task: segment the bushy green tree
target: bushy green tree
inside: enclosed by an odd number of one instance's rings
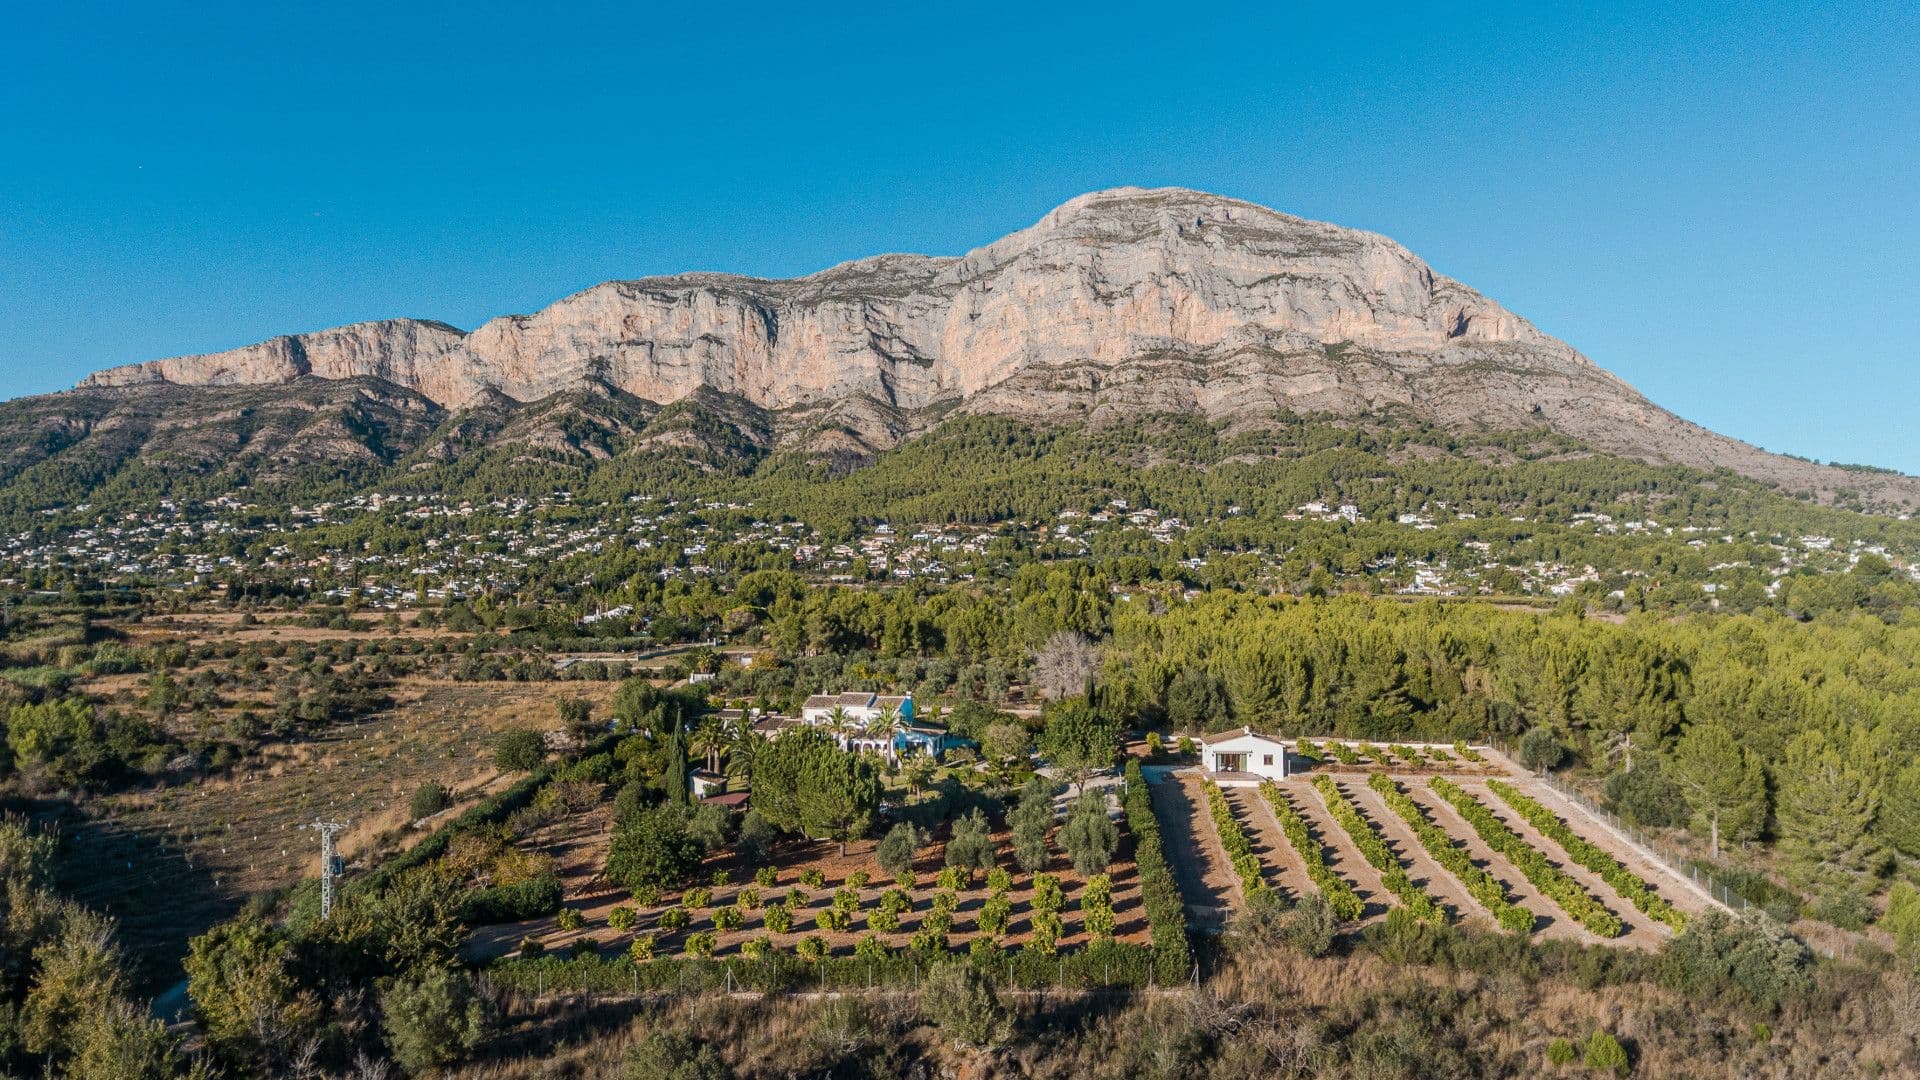
[[[891,876],[911,872],[919,849],[925,842],[925,835],[911,822],[899,822],[889,829],[880,842],[876,850],[876,859],[881,869]]]
[[[954,822],[945,852],[945,866],[952,868],[984,872],[994,866],[994,847],[991,837],[991,827],[984,812],[977,808]]]
[[[1023,869],[1033,872],[1044,869],[1049,860],[1048,833],[1054,824],[1053,783],[1037,774],[1022,789],[1010,823],[1016,860]]]
[[[496,767],[507,772],[529,772],[539,767],[544,760],[546,752],[544,742],[540,733],[527,729],[514,729],[502,733],[495,739],[494,756]]]
[[[1072,697],[1059,702],[1047,710],[1040,742],[1040,751],[1062,778],[1081,788],[1093,774],[1112,767],[1119,757],[1121,725],[1114,717],[1094,707],[1085,697]]]
[[[463,969],[429,966],[416,968],[391,980],[380,992],[383,1030],[395,1060],[411,1073],[420,1073],[454,1062],[477,1047],[488,1035],[494,1023],[491,1007]]]
[[[1084,876],[1105,871],[1118,844],[1118,830],[1108,813],[1106,796],[1103,791],[1084,791],[1075,801],[1059,834],[1060,842],[1072,861],[1076,871]]]
[[[616,824],[606,864],[607,877],[631,890],[646,888],[670,889],[685,884],[699,867],[703,853],[702,844],[688,832],[688,810],[676,804],[664,804],[640,812]]]

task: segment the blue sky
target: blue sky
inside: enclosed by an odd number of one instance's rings
[[[1564,339],[1681,415],[1776,450],[1920,471],[1920,207],[1920,9],[1911,4],[1596,5],[1585,13],[1548,5],[1087,5],[703,5],[287,4],[33,4],[8,0],[0,106],[0,398],[58,389],[113,363],[236,346],[276,334],[386,316],[434,317],[470,328],[492,314],[531,310],[596,281],[697,268],[786,276],[879,251],[961,252],[1025,225],[1074,193],[1125,184],[1191,186],[1386,234]]]

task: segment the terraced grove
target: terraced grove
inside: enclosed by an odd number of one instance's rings
[[[1155,801],[1169,833],[1188,842],[1168,846],[1190,907],[1217,926],[1259,889],[1290,899],[1317,892],[1329,901],[1348,929],[1362,929],[1398,906],[1425,920],[1617,946],[1655,948],[1713,902],[1685,880],[1531,777],[1493,775],[1479,763],[1451,775],[1441,770],[1400,773],[1380,769],[1343,771],[1336,763],[1262,787],[1216,787],[1193,773],[1164,780],[1190,797]],[[1447,764],[1439,755],[1428,755],[1429,766]]]

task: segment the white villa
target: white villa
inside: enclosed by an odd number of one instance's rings
[[[805,700],[801,712],[801,722],[831,730],[837,723],[844,729],[839,739],[845,749],[868,750],[884,754],[907,748],[916,742],[911,736],[924,730],[914,724],[914,704],[910,695],[893,696],[861,691],[812,695]],[[891,727],[882,734],[879,725],[891,717]],[[937,746],[922,748],[937,750]]]
[[[1283,781],[1288,775],[1288,747],[1283,741],[1254,732],[1249,726],[1236,731],[1228,731],[1205,736],[1200,741],[1201,765],[1211,779],[1224,786],[1252,786],[1266,780]]]

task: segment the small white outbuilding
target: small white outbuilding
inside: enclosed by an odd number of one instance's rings
[[[1200,750],[1202,766],[1213,780],[1223,785],[1253,785],[1265,780],[1285,780],[1288,774],[1288,748],[1281,740],[1257,733],[1248,726],[1239,730],[1223,732],[1202,737]]]

